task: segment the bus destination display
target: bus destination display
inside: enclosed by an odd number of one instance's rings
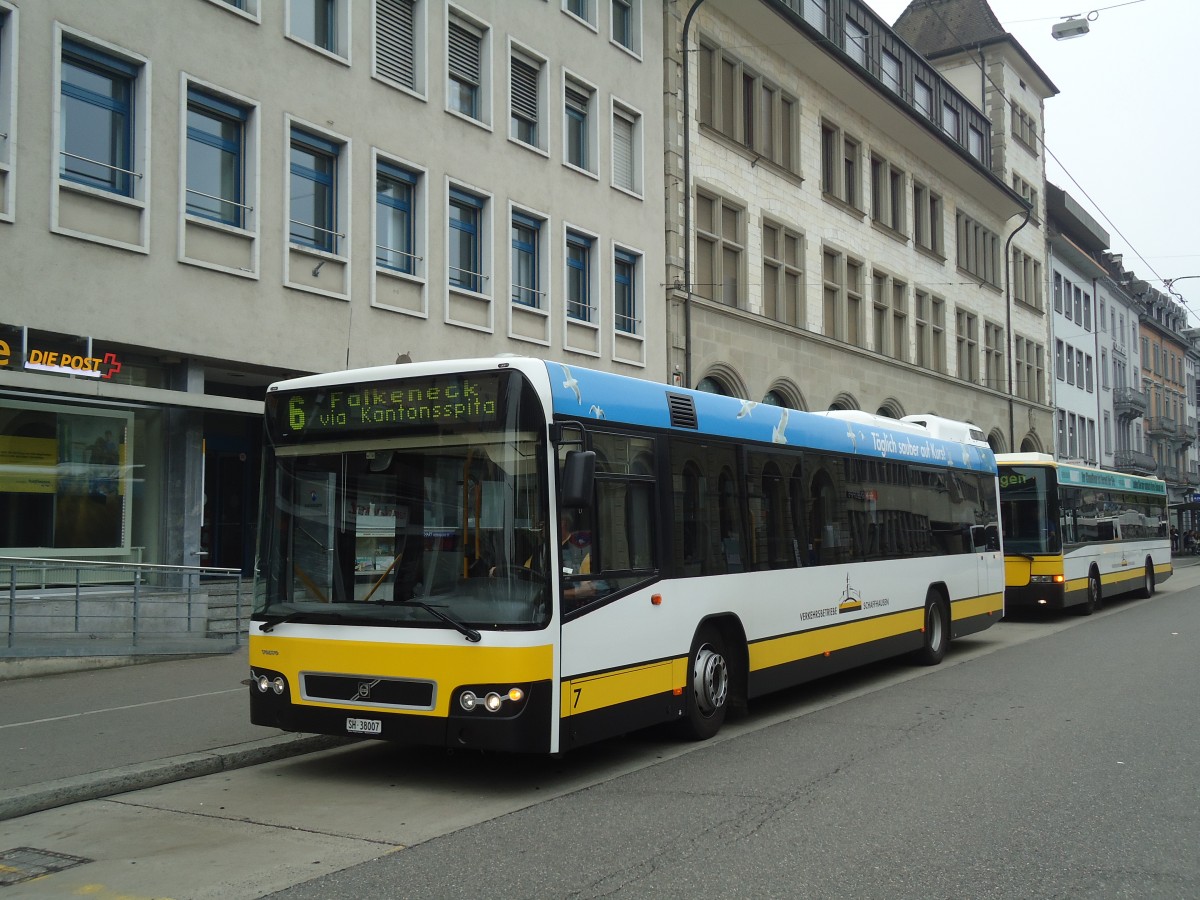
[[[478,376],[462,375],[385,381],[378,383],[294,391],[274,396],[276,435],[312,438],[319,436],[396,428],[438,425],[486,424],[496,421],[499,409],[500,379],[498,375],[487,374]]]

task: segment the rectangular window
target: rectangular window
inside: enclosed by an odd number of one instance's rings
[[[541,246],[544,221],[524,213],[514,212],[512,216],[512,302],[529,308],[544,309],[544,292],[541,287]]]
[[[867,68],[868,50],[868,30],[853,18],[847,17],[844,32],[846,53],[862,67]]]
[[[594,98],[594,92],[576,83],[568,82],[564,92],[564,122],[566,131],[565,144],[565,162],[577,168],[591,172],[595,172],[595,163],[591,149],[593,136],[591,127],[592,109]]]
[[[903,68],[900,58],[886,49],[881,49],[880,56],[880,77],[884,84],[896,94],[902,94],[903,74]]]
[[[944,252],[944,234],[942,198],[924,185],[914,180],[913,185],[913,232],[916,245],[941,257]]]
[[[984,136],[982,131],[974,126],[969,126],[968,131],[968,152],[975,158],[981,162],[985,162],[984,145]]]
[[[13,129],[16,99],[14,94],[15,72],[14,59],[16,50],[17,12],[0,3],[0,219],[12,216],[12,181],[3,177],[13,161]]]
[[[634,111],[614,103],[612,127],[613,153],[613,184],[621,189],[641,195],[641,116]]]
[[[594,25],[593,4],[595,0],[563,0],[563,9],[570,14],[580,19],[590,25]]]
[[[529,58],[513,54],[510,63],[511,136],[516,140],[535,147],[543,147],[539,125],[541,118],[540,87],[544,65]]]
[[[873,221],[894,231],[902,234],[906,232],[905,188],[903,171],[896,167],[880,156],[872,154],[871,163],[872,201],[871,212]]]
[[[199,89],[189,88],[187,104],[186,209],[188,214],[203,217],[241,229],[245,221],[244,176],[245,127],[249,114],[245,108]]]
[[[1036,156],[1037,152],[1037,126],[1033,116],[1014,101],[1010,102],[1012,134],[1029,152]]]
[[[960,379],[974,383],[978,383],[979,377],[978,320],[976,315],[960,308],[956,312],[956,374]]]
[[[594,299],[591,287],[593,239],[572,231],[568,231],[566,241],[566,314],[569,319],[590,323],[595,321]]]
[[[417,173],[389,163],[379,162],[376,169],[376,263],[379,267],[410,275],[417,274],[415,242],[414,214],[416,194],[419,177]]]
[[[823,121],[821,126],[822,166],[822,190],[826,197],[835,199],[856,209],[860,208],[859,164],[860,146],[858,141],[846,136],[838,126]]]
[[[744,210],[716,196],[697,191],[696,204],[696,242],[697,264],[695,290],[697,294],[737,308],[742,303],[741,257],[745,245],[744,230]]]
[[[956,246],[956,261],[959,268],[993,286],[999,286],[1000,241],[995,233],[959,210],[956,214],[957,237]]]
[[[803,236],[787,227],[763,221],[763,314],[769,318],[790,325],[803,325],[804,316]]]
[[[1004,364],[1005,349],[1004,344],[1004,330],[999,324],[984,321],[984,385],[994,390],[1003,391],[1006,387],[1006,376]]]
[[[640,256],[618,248],[614,252],[614,323],[616,331],[637,336],[641,332],[640,308],[638,286],[638,273]]]
[[[422,86],[418,84],[418,53],[420,49],[416,36],[417,26],[417,0],[375,0],[375,69],[377,75],[407,89],[420,92]]]
[[[1054,307],[1055,312],[1063,313],[1063,279],[1061,273],[1055,271],[1053,281]]]
[[[79,42],[64,39],[62,45],[61,72],[61,119],[60,174],[64,179],[127,197],[135,195],[134,113],[135,84],[141,67]]]
[[[485,275],[483,271],[483,232],[485,199],[476,195],[456,188],[451,188],[449,198],[449,245],[447,249],[448,263],[448,283],[453,288],[479,293],[483,292]]]
[[[825,35],[827,30],[828,16],[828,0],[803,0],[803,19],[817,29],[821,34]]]
[[[847,342],[860,347],[866,347],[865,329],[863,324],[864,308],[864,268],[862,263],[848,258],[846,264],[846,308],[845,317]]]
[[[952,106],[948,103],[943,103],[942,112],[942,129],[957,142],[961,140],[960,135],[960,119],[959,112]]]
[[[612,0],[611,15],[612,40],[623,47],[634,52],[639,52],[640,48],[636,46],[637,24],[636,12],[632,0]]]
[[[931,300],[931,312],[932,348],[930,369],[945,374],[947,369],[946,358],[946,324],[945,301],[934,296]]]
[[[341,7],[348,0],[289,0],[288,12],[289,16],[289,35],[304,42],[333,54],[345,56],[343,32],[345,25],[341,17],[346,13]]]
[[[290,158],[290,239],[293,243],[336,254],[339,248],[337,214],[337,171],[340,146],[324,138],[294,127],[291,133]]]
[[[479,29],[460,20],[451,19],[448,25],[448,105],[450,109],[470,118],[482,121],[483,61],[483,36]]]
[[[914,95],[913,99],[915,107],[927,118],[932,118],[933,114],[933,91],[931,86],[919,78],[914,78]]]
[[[837,339],[842,339],[845,332],[842,308],[843,304],[844,290],[843,256],[839,253],[826,249],[822,255],[823,299],[822,303],[823,325],[823,332],[826,336]]]
[[[1065,371],[1065,365],[1064,361],[1065,355],[1064,343],[1060,340],[1056,340],[1055,349],[1055,355],[1056,377],[1058,381],[1064,381],[1066,376]]]

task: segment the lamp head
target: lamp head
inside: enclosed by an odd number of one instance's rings
[[[1089,33],[1090,29],[1089,21],[1085,18],[1077,17],[1070,17],[1052,26],[1052,37],[1056,40],[1065,40],[1081,36]]]

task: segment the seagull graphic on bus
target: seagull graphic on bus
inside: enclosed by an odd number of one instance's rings
[[[781,408],[779,421],[772,431],[772,443],[783,444],[788,443],[786,436],[786,431],[789,413],[787,408]]]
[[[564,364],[560,364],[565,379],[562,384],[563,387],[573,392],[576,398],[578,404],[582,405],[582,396],[578,381],[574,376],[568,366]]]
[[[741,419],[750,416],[753,409],[758,405],[758,401],[744,400],[742,402],[741,408],[737,414],[736,418]]]

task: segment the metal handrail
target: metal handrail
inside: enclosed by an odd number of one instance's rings
[[[311,228],[315,230],[341,238],[345,238],[345,234],[334,230],[323,228],[314,224],[298,220],[289,220],[290,224],[295,225],[300,225],[306,228]]]
[[[199,573],[204,574],[237,575],[241,574],[241,569],[229,568],[121,562],[112,562],[97,560],[83,560],[59,558],[18,557],[0,556],[0,563],[43,563],[58,566],[110,567],[124,569],[161,570]]]
[[[126,174],[132,175],[138,178],[143,178],[142,173],[122,168],[108,163],[71,153],[64,150],[60,150],[60,154],[71,158],[101,166],[108,169]]]
[[[193,189],[187,188],[184,192],[209,199],[212,199],[222,203],[231,205],[247,211],[253,211],[253,207],[248,205],[239,203],[219,196],[213,195]]]
[[[485,280],[487,280],[491,277],[485,273],[477,272],[465,268],[449,265],[449,269],[457,272],[464,273],[473,277],[479,278]]]
[[[376,246],[375,244],[376,250],[383,250],[389,253],[394,253],[406,257],[415,261],[423,261],[423,257],[400,249],[377,244]]]

